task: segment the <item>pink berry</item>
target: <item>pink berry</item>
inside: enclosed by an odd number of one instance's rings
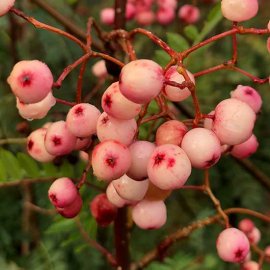
[[[177,0],[157,0],[157,3],[160,8],[167,8],[176,9],[177,7]]]
[[[112,181],[116,191],[119,195],[121,197],[126,200],[133,201],[139,201],[143,199],[147,191],[149,183],[149,182],[148,178],[142,181],[137,181],[129,177],[125,174],[118,179]]]
[[[105,112],[111,116],[118,119],[127,120],[131,119],[135,117],[139,114],[141,109],[141,105],[133,102],[126,98],[120,91],[118,82],[114,82],[116,83],[111,84],[105,91],[102,97],[102,107]]]
[[[145,10],[147,11],[143,11],[136,14],[136,19],[137,23],[143,26],[146,26],[152,24],[155,20],[155,16],[154,12],[150,10]]]
[[[115,16],[115,12],[114,8],[105,8],[101,10],[100,15],[100,21],[104,24],[108,25],[112,25],[114,22]]]
[[[186,87],[183,89],[181,89],[177,87],[169,85],[165,85],[163,92],[167,99],[171,101],[182,101],[189,97],[191,94],[190,90]],[[179,72],[177,70],[177,66],[173,66],[169,68],[165,74],[165,80],[166,80],[178,83],[180,84],[184,82],[185,80],[183,75],[179,74]],[[190,79],[194,84],[195,82],[195,80],[193,75],[188,71],[187,72],[187,73]]]
[[[224,230],[219,234],[219,235],[216,242],[216,246],[219,257],[223,260],[227,262],[237,263],[243,261],[247,255],[250,249],[250,245],[248,239],[245,234],[241,231],[235,228],[229,228]]]
[[[196,6],[185,4],[187,5],[184,5],[179,9],[178,16],[180,19],[186,23],[190,24],[194,24],[195,23],[199,20],[200,16],[200,11]]]
[[[253,261],[248,261],[242,264],[244,265],[241,266],[241,270],[259,270],[260,268],[259,269],[259,264],[257,262]]]
[[[164,79],[162,67],[153,61],[145,59],[141,59],[130,62],[123,67],[120,74],[119,85],[120,90],[123,95],[130,100],[136,103],[142,104],[150,102],[153,99],[159,94],[162,88]]]
[[[40,162],[48,162],[52,161],[55,157],[54,155],[49,154],[45,147],[44,142],[45,137],[47,130],[46,128],[39,128],[31,133],[28,137],[27,140],[27,150],[29,155],[36,160]]]
[[[53,83],[53,78],[52,74],[50,70],[46,64],[40,61],[36,60],[30,61],[21,61],[17,63],[14,67],[7,80],[13,92],[22,102],[27,103],[36,103],[40,101],[46,97],[51,90]]]
[[[265,249],[265,255],[269,257],[270,257],[270,245],[268,245]]]
[[[108,199],[105,193],[103,193],[98,195],[94,198],[90,204],[90,210],[93,216],[99,225],[103,227],[107,226],[111,223],[113,222],[116,217],[117,213],[117,209]]]
[[[51,202],[55,207],[64,208],[72,204],[78,196],[78,191],[76,187],[73,182],[69,178],[65,177],[63,177],[55,180],[50,187],[48,191],[48,195]]]
[[[257,151],[259,145],[256,137],[253,133],[250,138],[244,142],[240,144],[234,145],[230,153],[231,153],[231,155],[237,158],[242,159],[246,158],[250,156]]]
[[[106,193],[108,200],[114,205],[119,208],[126,206],[124,205],[129,205],[134,203],[134,202],[129,201],[122,198],[117,192],[112,182],[111,181],[107,187],[106,192]]]
[[[75,200],[69,205],[63,208],[57,207],[56,209],[59,214],[66,218],[73,218],[78,215],[82,207],[82,203],[83,204],[81,196],[78,194]]]
[[[262,99],[259,93],[253,88],[249,86],[246,86],[238,85],[236,89],[235,90],[231,92],[231,97],[242,101],[246,103],[253,109],[255,113],[258,113],[260,111],[262,104]]]
[[[88,148],[91,144],[92,142],[92,138],[90,137],[86,137],[84,138],[77,138],[76,143],[74,147],[74,150],[84,150]]]
[[[156,144],[158,145],[167,144],[171,144],[180,145],[184,136],[188,130],[188,129],[185,124],[177,120],[170,120],[168,121],[167,121],[161,125],[159,127],[156,132]]]
[[[233,21],[240,22],[248,20],[252,18],[257,14],[258,10],[258,0],[222,0],[221,3],[221,10],[224,17],[229,20]]]
[[[181,147],[185,152],[190,160],[193,167],[201,169],[211,167],[218,162],[219,158],[220,160],[221,152],[220,142],[219,140],[213,131],[203,128],[194,128],[186,133],[183,138],[181,145]]]
[[[267,49],[270,54],[270,36],[267,40]]]
[[[128,145],[132,143],[134,137],[137,130],[137,124],[135,120],[136,119],[125,120],[121,120],[110,116],[105,112],[103,112],[98,119],[97,124],[97,135],[99,139],[101,142],[107,140],[115,140],[123,144]]]
[[[224,100],[218,104],[215,110],[215,116],[212,129],[220,140],[222,144],[226,144],[233,145],[239,144],[247,140],[252,134],[253,129],[256,118],[255,112],[245,103],[239,100],[234,98]]]
[[[254,227],[251,231],[246,234],[251,244],[258,244],[258,242],[259,242],[261,238],[261,234],[260,230],[256,227]]]
[[[166,207],[163,201],[152,201],[142,200],[132,208],[132,218],[134,222],[135,222],[137,226],[143,229],[157,229],[161,227],[166,223],[167,215]]]
[[[15,0],[2,0],[0,3],[0,16],[2,16],[6,14],[14,5],[15,4]]]
[[[72,134],[67,127],[66,122],[64,121],[59,121],[52,123],[47,130],[47,132],[45,138],[45,147],[48,152],[52,155],[57,155],[55,156],[64,155],[70,153],[74,148],[76,144],[77,138],[77,137]]]
[[[214,117],[212,118],[205,118],[204,121],[204,128],[211,130],[213,125],[213,119]],[[208,115],[213,116],[214,116],[215,113],[215,111],[210,111],[212,112],[208,113]]]
[[[131,155],[128,147],[116,141],[112,140],[109,140],[102,142],[95,147],[92,153],[92,165],[94,174],[99,178],[105,181],[110,181],[118,178],[125,174],[128,170],[130,166],[131,162]]]
[[[125,16],[127,20],[131,20],[133,17],[134,19],[134,17],[136,13],[136,6],[135,8],[134,4],[130,3],[127,3],[126,6],[126,11]]]
[[[92,67],[92,72],[95,76],[99,78],[103,78],[107,76],[108,73],[107,72],[106,63],[105,65],[105,60],[100,60],[96,62]]]
[[[147,168],[149,180],[155,185],[161,189],[168,190],[180,188],[184,185],[191,173],[191,164],[189,159],[185,152],[178,146],[171,144],[165,144],[157,147],[152,154],[148,163],[148,168]]]
[[[147,141],[136,141],[130,145],[129,148],[131,155],[131,164],[127,173],[128,176],[136,180],[142,180],[148,177],[147,174],[147,165],[151,155],[153,152],[156,146],[152,143]]]
[[[100,112],[96,107],[90,104],[86,103],[79,103],[71,108],[68,113],[66,117],[66,123],[67,127],[72,134],[77,137],[88,137],[95,133],[96,133],[96,127],[98,119],[101,113]]]
[[[246,218],[242,220],[241,220],[238,225],[238,228],[246,234],[252,231],[255,226],[254,225],[253,221],[247,218]]]
[[[170,8],[159,8],[156,14],[156,18],[157,22],[161,24],[162,25],[167,25],[171,23],[174,19],[175,17],[175,13],[174,9]]]
[[[50,91],[47,96],[43,99],[40,101],[36,103],[29,103],[29,104],[21,102],[17,97],[16,100],[16,106],[21,116],[22,117],[29,120],[36,119],[41,119],[45,117],[51,108],[52,107],[56,104],[56,100]]]

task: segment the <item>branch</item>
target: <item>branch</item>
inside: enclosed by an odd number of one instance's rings
[[[114,28],[117,29],[125,29],[126,19],[125,15],[126,11],[126,6],[127,0],[115,0],[115,15]]]
[[[51,182],[55,180],[57,178],[53,177],[48,177],[44,178],[30,178],[10,181],[8,182],[1,182],[0,184],[0,188],[15,187],[26,184],[37,183]]]

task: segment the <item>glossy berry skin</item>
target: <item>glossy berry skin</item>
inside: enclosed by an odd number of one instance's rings
[[[52,161],[55,157],[55,156],[50,154],[46,149],[44,143],[44,141],[47,130],[46,128],[39,128],[31,133],[28,137],[27,140],[27,151],[30,156],[36,160],[40,162],[48,162]]]
[[[7,80],[10,86],[12,91],[22,102],[27,103],[36,103],[40,101],[46,97],[51,90],[53,83],[53,78],[52,74],[50,70],[46,64],[40,61],[36,60],[29,61],[25,60],[26,61],[21,61],[17,63],[14,67]]]
[[[255,113],[258,113],[260,111],[262,104],[262,99],[259,93],[253,88],[249,86],[246,86],[238,85],[236,89],[230,93],[231,97],[242,101],[246,103],[253,109]]]
[[[130,166],[131,162],[131,156],[128,147],[116,141],[112,140],[108,140],[103,142],[102,142],[95,147],[92,153],[92,161],[93,173],[99,178],[105,181],[109,181],[114,180],[120,177],[125,174],[128,170]]]
[[[55,180],[50,187],[48,191],[48,196],[52,204],[56,207],[60,208],[64,208],[70,205],[74,202],[78,195],[78,191],[72,180],[66,177],[62,177]]]
[[[118,82],[116,82],[112,84],[105,90],[101,101],[103,110],[109,115],[113,117],[118,119],[127,120],[131,119],[135,117],[139,114],[141,109],[141,105],[133,102],[129,100],[124,96],[122,94],[120,91]]]
[[[100,226],[105,227],[112,223],[116,217],[117,213],[117,207],[114,206],[108,199],[105,193],[101,193],[94,198],[90,204],[90,210],[92,214],[92,215]]]
[[[171,144],[165,144],[157,147],[152,154],[148,163],[148,167],[147,168],[149,180],[155,185],[161,189],[170,190],[180,188],[184,185],[191,173],[191,164],[189,159],[185,152],[178,146]]]
[[[191,95],[190,91],[186,86],[183,90],[177,87],[169,85],[165,85],[163,92],[167,99],[171,101],[182,101],[186,99]],[[177,66],[172,66],[166,71],[165,76],[165,80],[175,82],[180,84],[184,82],[185,80],[184,76],[180,74],[177,70]],[[188,70],[187,73],[190,79],[195,84],[195,80],[193,75]]]
[[[251,220],[247,218],[246,218],[242,220],[241,220],[238,225],[238,228],[246,234],[252,231],[255,226],[252,220]]]
[[[166,223],[167,215],[166,207],[163,201],[154,201],[142,200],[132,208],[132,218],[136,225],[142,229],[157,229],[161,227]]]
[[[125,145],[130,145],[132,142],[134,137],[137,130],[137,124],[135,119],[123,120],[118,119],[108,115],[106,112],[103,112],[98,119],[97,124],[97,134],[98,138],[101,142],[107,140],[112,139],[110,140],[115,140]]]
[[[90,104],[86,103],[79,103],[71,108],[68,113],[66,119],[66,123],[67,127],[69,130],[74,136],[84,138],[96,133],[96,127],[98,119],[101,113],[100,112],[96,107]]]
[[[160,125],[156,132],[156,138],[155,140],[157,145],[168,144],[174,144],[180,146],[180,145],[185,134],[187,133],[188,129],[186,125],[181,122],[177,120],[170,120]]]
[[[188,24],[193,24],[197,22],[199,20],[200,16],[200,10],[196,6],[187,4],[182,6],[181,6],[178,12],[178,17],[183,21]]]
[[[221,3],[221,9],[223,16],[227,19],[231,21],[240,22],[248,20],[252,18],[257,14],[258,10],[258,0],[222,0]]]
[[[244,142],[240,144],[236,145],[234,145],[230,153],[233,156],[237,158],[242,159],[247,158],[257,151],[259,144],[255,135],[253,133],[250,138]]]
[[[83,202],[81,196],[78,194],[75,200],[69,205],[63,208],[57,207],[56,209],[59,214],[66,218],[72,218],[76,217],[79,213],[82,207]]]
[[[129,148],[131,156],[131,164],[127,173],[128,176],[136,180],[142,180],[148,177],[147,172],[147,165],[151,155],[153,152],[156,146],[155,144],[147,141],[136,141],[130,145]]]
[[[135,61],[130,62],[123,67],[120,74],[119,85],[120,90],[123,95],[130,100],[136,103],[140,104],[144,104],[149,102],[157,96],[161,90],[163,85],[163,80],[164,80],[162,67],[153,61],[146,59],[133,60]]]
[[[60,155],[64,155],[70,153],[75,147],[77,139],[77,137],[72,134],[67,127],[66,122],[64,121],[58,121],[53,123],[48,127],[47,132],[45,138],[45,147],[48,152],[53,155],[59,156]]]
[[[242,143],[248,139],[252,134],[253,129],[256,118],[256,115],[249,105],[239,100],[234,98],[229,98],[231,99],[226,99],[220,102],[215,109],[215,116],[212,129],[220,140],[222,144],[236,145]]]
[[[15,0],[3,0],[1,1],[0,2],[0,17],[4,15],[14,6],[15,2]]]
[[[244,261],[245,258],[249,252],[250,248],[249,240],[243,232],[235,228],[228,228],[224,230],[219,234],[219,235],[216,242],[216,246],[219,257],[223,260],[227,262],[238,263]]]
[[[259,269],[259,264],[257,262],[253,261],[247,261],[246,263],[245,261],[241,267],[241,270],[259,270],[260,268]]]
[[[185,152],[190,160],[193,167],[201,169],[209,168],[216,164],[220,158],[221,154],[221,149],[219,140],[213,131],[203,128],[194,128],[186,133],[183,138],[181,145],[181,147]]]
[[[117,193],[118,193],[120,197],[124,198],[125,200],[134,201],[139,201],[143,199],[147,191],[149,183],[149,180],[147,179],[141,181],[137,181],[129,177],[125,174],[118,179],[112,181]]]
[[[17,98],[16,99],[16,106],[18,110],[21,117],[28,120],[37,119],[41,119],[45,117],[51,108],[52,107],[56,104],[56,100],[50,91],[47,96],[43,99],[40,101],[36,103],[32,103],[26,104],[22,102]]]

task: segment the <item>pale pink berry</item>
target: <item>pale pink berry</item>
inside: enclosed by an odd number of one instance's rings
[[[136,13],[136,6],[135,8],[134,4],[131,3],[127,3],[126,5],[126,9],[125,16],[127,20],[129,20],[133,19]]]
[[[148,163],[148,167],[147,168],[149,180],[155,185],[161,189],[168,190],[180,188],[184,185],[191,173],[191,164],[189,159],[185,152],[178,146],[171,144],[165,144],[157,147],[152,154]]]
[[[96,133],[96,127],[98,119],[101,113],[100,112],[96,107],[88,103],[79,103],[71,108],[68,113],[66,117],[66,125],[69,130],[74,136],[79,137],[88,137],[95,133]]]
[[[259,242],[261,238],[261,234],[260,230],[256,227],[254,227],[251,231],[246,234],[251,244],[258,244],[258,242]]]
[[[231,153],[231,155],[237,158],[242,159],[246,158],[250,156],[256,152],[259,145],[259,144],[255,135],[253,133],[250,138],[244,142],[240,144],[234,145],[230,153]]]
[[[82,161],[87,162],[89,161],[89,154],[87,152],[83,151],[79,151],[79,157]]]
[[[176,9],[177,7],[177,0],[157,0],[157,3],[159,7],[164,8],[169,8]]]
[[[105,193],[101,193],[94,198],[90,204],[90,210],[92,215],[100,226],[104,227],[109,225],[109,224],[113,222],[116,217],[117,213],[117,209],[108,199]]]
[[[100,60],[96,62],[92,67],[92,72],[95,76],[99,78],[103,78],[107,76],[108,75],[106,66],[105,61],[106,60]]]
[[[141,181],[137,181],[129,177],[125,174],[118,179],[112,181],[113,184],[117,193],[118,193],[120,197],[124,198],[125,200],[134,201],[139,201],[143,199],[147,191],[149,183],[149,180],[147,179]]]
[[[106,112],[103,112],[98,119],[97,124],[97,134],[98,138],[101,142],[107,140],[115,140],[123,144],[128,145],[132,143],[134,137],[137,130],[137,124],[135,120],[136,119],[125,120],[121,120],[108,115]]]
[[[136,225],[142,229],[157,229],[163,226],[166,222],[167,216],[167,212],[166,207],[163,201],[162,200],[158,201],[154,201],[142,200],[132,208],[132,218]]]
[[[173,190],[165,190],[161,189],[156,186],[150,181],[149,180],[149,184],[148,189],[144,198],[146,200],[151,200],[149,201],[156,200],[154,201],[164,200],[169,197],[172,191]]]
[[[171,120],[167,121],[161,125],[159,127],[156,132],[156,138],[155,140],[157,145],[167,144],[171,144],[180,145],[184,136],[188,130],[188,129],[185,124],[177,120]]]
[[[267,40],[267,49],[270,54],[270,36]],[[269,31],[270,31],[270,30],[269,29]]]
[[[42,62],[37,60],[28,61],[24,60],[26,61],[21,61],[17,63],[14,67],[7,80],[13,92],[22,102],[27,103],[35,103],[40,101],[46,97],[51,90],[53,83],[53,78],[52,74],[50,70],[46,64]]]
[[[252,18],[257,14],[258,10],[258,0],[222,0],[221,3],[221,10],[224,17],[229,20],[232,21],[240,22],[248,20]]]
[[[208,118],[208,117],[204,119],[204,128],[211,130],[213,125],[213,122],[215,111],[210,111],[212,112],[208,113],[209,116],[213,116],[213,118]]]
[[[55,180],[50,187],[48,191],[48,196],[51,202],[55,207],[64,208],[72,204],[78,196],[78,191],[75,185],[72,181],[72,180],[66,177],[62,177]]]
[[[52,161],[55,157],[54,155],[49,154],[45,147],[44,142],[45,137],[47,130],[46,128],[39,128],[31,133],[28,137],[27,140],[27,151],[30,156],[36,160],[40,162],[48,162]]]
[[[6,14],[14,5],[15,4],[15,0],[2,0],[0,3],[0,16],[2,16]]]
[[[63,208],[57,207],[56,209],[59,214],[66,218],[73,218],[78,215],[81,210],[83,202],[81,197],[78,192],[78,194],[75,200],[69,205]]]
[[[268,245],[265,249],[265,255],[269,257],[270,257],[270,245]]]
[[[162,88],[164,79],[162,67],[155,62],[151,60],[144,59],[134,60],[135,61],[130,62],[123,67],[120,74],[119,85],[120,90],[123,95],[130,100],[136,103],[142,104],[150,102],[153,99],[159,94]]]
[[[241,270],[259,270],[260,268],[258,263],[254,261],[247,261],[246,263],[245,261],[241,267]]]
[[[128,147],[116,141],[112,140],[109,140],[102,142],[95,147],[92,153],[92,165],[94,174],[99,178],[105,181],[110,181],[118,178],[125,174],[128,170],[130,166],[131,162],[131,155]]]
[[[186,23],[190,24],[194,24],[195,23],[199,20],[200,16],[200,11],[196,6],[192,5],[190,5],[186,4],[186,5],[181,6],[178,12],[178,17],[183,21]]]
[[[242,101],[246,103],[253,109],[255,113],[258,113],[260,111],[262,104],[262,99],[259,93],[253,88],[249,86],[246,86],[238,85],[236,89],[230,93],[232,98],[235,98]]]
[[[186,86],[183,90],[178,87],[173,86],[169,85],[165,85],[163,92],[167,99],[171,101],[182,101],[189,97],[191,94],[190,90]],[[177,66],[173,66],[169,68],[165,74],[165,80],[175,82],[179,84],[183,83],[185,80],[184,76],[180,74],[177,70]],[[195,84],[195,80],[193,75],[188,71],[187,72],[187,73],[191,81]]]
[[[105,8],[101,10],[100,15],[100,21],[104,24],[108,25],[112,25],[114,22],[115,16],[115,12],[114,8]]]
[[[25,103],[20,101],[19,98],[16,98],[16,106],[21,116],[22,117],[28,120],[37,119],[41,119],[45,117],[51,108],[52,107],[56,104],[56,100],[52,94],[52,92],[49,92],[47,96],[43,99],[40,101],[36,103]]]
[[[226,144],[233,145],[239,144],[247,140],[252,134],[252,133],[256,118],[256,115],[249,105],[239,100],[234,98],[229,98],[231,99],[226,99],[220,102],[215,109],[215,116],[212,129],[220,140],[222,144]]]
[[[181,147],[185,152],[190,160],[193,167],[201,169],[211,167],[217,163],[220,158],[221,154],[221,149],[219,140],[213,131],[203,128],[194,128],[186,133],[183,138],[181,145]]]
[[[246,219],[241,220],[238,225],[238,228],[246,234],[252,231],[254,228],[255,227],[253,221],[248,218],[244,218]]]
[[[146,26],[152,24],[155,20],[155,16],[154,12],[150,10],[145,10],[147,11],[144,11],[137,13],[135,18],[138,24],[143,25],[141,26]]]
[[[141,105],[133,102],[126,98],[120,91],[118,82],[114,82],[116,83],[111,84],[105,91],[102,97],[102,107],[105,112],[111,116],[118,119],[127,120],[131,119],[135,117],[139,114],[141,109]]]
[[[59,155],[64,155],[70,153],[74,148],[76,144],[77,138],[77,137],[72,134],[67,127],[66,122],[64,121],[59,121],[52,123],[47,130],[47,132],[45,138],[45,147],[46,149],[50,154],[58,156]]]
[[[267,27],[270,32],[270,19],[267,26]]]
[[[74,147],[74,150],[84,150],[88,148],[91,144],[92,142],[92,138],[90,137],[86,137],[84,138],[77,138],[76,143]]]
[[[250,246],[249,241],[245,234],[241,231],[235,228],[228,228],[224,230],[219,234],[219,235],[216,242],[216,246],[219,257],[223,260],[227,262],[238,263],[243,261],[247,255],[250,249]]]
[[[130,205],[134,203],[134,202],[129,201],[124,199],[117,193],[115,188],[112,182],[111,181],[107,187],[106,192],[106,193],[108,200],[114,205],[119,208],[124,207],[126,205]]]
[[[175,17],[175,13],[174,9],[170,8],[166,7],[168,8],[159,8],[156,14],[156,21],[162,25],[167,25],[171,23],[174,19]]]
[[[131,155],[131,164],[127,173],[128,176],[136,180],[142,180],[146,178],[147,178],[147,165],[150,158],[156,146],[152,143],[147,141],[136,141],[130,145],[129,148]]]

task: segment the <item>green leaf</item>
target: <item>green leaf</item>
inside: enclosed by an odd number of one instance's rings
[[[210,12],[208,16],[204,26],[200,33],[194,41],[193,45],[194,44],[196,44],[202,41],[216,26],[222,19],[223,17],[221,12],[220,3],[218,3]]]
[[[170,59],[170,57],[165,51],[161,50],[156,50],[154,54],[154,61],[161,65],[162,66],[166,66]]]
[[[51,163],[44,163],[42,164],[43,170],[43,175],[46,177],[57,177],[59,173],[58,174],[58,170],[56,166],[55,166]]]
[[[181,51],[185,50],[189,48],[189,45],[186,39],[182,36],[176,33],[172,33],[170,32],[166,34],[167,36],[167,41],[169,46],[173,48],[173,49],[177,51]]]
[[[6,181],[8,176],[6,167],[4,165],[0,160],[0,182],[4,182]]]
[[[197,37],[199,34],[199,32],[196,26],[194,25],[189,25],[185,27],[184,30],[185,35],[191,40],[194,41]]]
[[[10,152],[4,149],[1,149],[0,152],[0,161],[5,168],[7,172],[8,178],[15,180],[20,179],[23,175],[24,174],[22,169],[21,168],[19,163],[15,156]]]
[[[68,232],[73,228],[75,221],[72,219],[65,219],[60,217],[61,219],[52,223],[52,224],[46,231],[47,234],[57,234],[61,232],[61,233]]]
[[[40,175],[40,170],[38,166],[36,161],[34,160],[29,156],[23,153],[18,153],[17,156],[19,162],[21,166],[25,171],[28,177],[39,177]]]
[[[65,159],[63,163],[60,167],[60,171],[61,175],[65,175],[63,176],[68,177],[73,178],[74,176],[74,165],[71,164],[66,160]]]

